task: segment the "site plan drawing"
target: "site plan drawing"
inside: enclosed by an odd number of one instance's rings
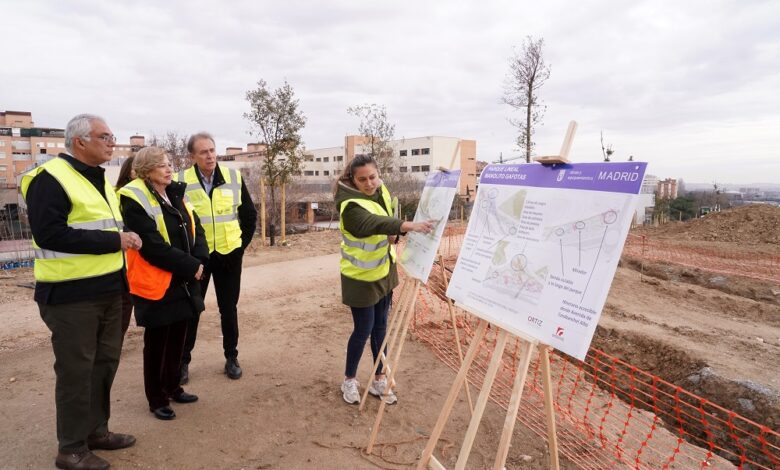
[[[591,163],[544,166],[538,164],[490,165],[483,170],[478,192],[463,244],[447,294],[464,308],[509,331],[533,337],[579,359],[584,359],[609,290],[632,218],[647,163],[626,162],[622,163]]]
[[[428,176],[413,221],[430,220],[435,221],[435,228],[431,234],[409,233],[406,245],[400,256],[399,262],[406,272],[412,277],[426,283],[431,271],[432,267],[451,208],[457,189],[460,174],[460,170],[446,171],[435,171]]]

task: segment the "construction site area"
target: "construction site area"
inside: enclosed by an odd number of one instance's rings
[[[754,203],[692,220],[631,229],[596,333],[585,362],[554,351],[550,358],[561,469],[582,469],[778,469],[780,463],[780,208]],[[289,236],[287,246],[250,246],[246,253],[239,310],[243,380],[230,382],[223,374],[222,341],[213,290],[208,294],[187,388],[201,397],[199,403],[178,407],[176,421],[162,422],[149,414],[144,394],[142,366],[143,329],[132,324],[126,338],[112,396],[112,430],[136,434],[136,446],[111,453],[113,468],[244,468],[248,469],[329,468],[414,468],[430,434],[460,363],[455,331],[462,350],[469,348],[478,320],[457,308],[453,322],[444,292],[461,247],[466,224],[449,222],[430,279],[418,294],[410,332],[397,373],[398,404],[388,407],[373,452],[364,452],[380,401],[370,397],[364,412],[343,402],[340,393],[346,343],[353,324],[348,307],[341,304],[338,263],[340,234],[336,229]],[[49,334],[32,299],[33,270],[24,259],[9,259],[0,271],[0,403],[0,468],[48,468],[55,453],[54,374]],[[550,469],[539,360],[532,358],[506,468]],[[520,348],[510,340],[466,468],[492,468]],[[462,392],[436,449],[437,459],[452,469],[470,417],[469,397]],[[497,336],[489,331],[467,376],[474,396],[483,379]],[[368,348],[357,377],[364,386],[371,364]]]

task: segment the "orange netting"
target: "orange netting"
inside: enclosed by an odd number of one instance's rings
[[[777,431],[756,423],[597,349],[591,348],[584,363],[554,351],[550,356],[555,414],[558,427],[557,435],[561,454],[582,469],[599,469],[626,466],[638,469],[706,468],[780,469],[780,435]],[[420,289],[411,330],[414,336],[428,345],[443,362],[456,371],[460,366],[454,331],[444,290],[443,268],[436,264],[426,287]],[[546,437],[547,432],[542,381],[538,356],[536,352],[530,366],[518,419],[541,437]],[[514,376],[521,351],[520,340],[513,338],[508,345],[491,393],[491,400],[503,407],[508,406]],[[478,387],[482,384],[496,340],[496,329],[491,329],[479,346],[477,356],[468,374],[468,382]],[[463,239],[462,229],[454,227],[445,234],[440,247],[445,267],[452,269]],[[463,352],[468,350],[479,319],[453,306]]]
[[[780,282],[780,256],[744,251],[727,251],[700,247],[682,246],[671,241],[659,239],[651,239],[644,235],[637,235],[629,234],[624,247],[623,256],[646,261],[655,261],[675,264],[723,274],[737,275],[772,282]]]

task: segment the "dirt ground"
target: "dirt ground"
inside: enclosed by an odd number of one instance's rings
[[[113,452],[97,451],[117,469],[294,469],[315,467],[329,469],[409,468],[423,448],[455,375],[419,343],[406,342],[398,387],[399,404],[387,408],[377,441],[381,443],[370,457],[362,454],[378,409],[378,400],[370,398],[364,413],[342,401],[339,385],[342,379],[346,342],[351,329],[351,317],[340,301],[338,274],[338,233],[320,232],[290,237],[290,247],[250,248],[243,277],[239,314],[241,333],[239,348],[244,377],[236,382],[224,377],[220,330],[213,294],[209,294],[190,371],[191,381],[186,390],[201,397],[197,404],[173,405],[178,417],[171,422],[158,421],[148,411],[142,383],[142,329],[130,325],[113,391],[111,429],[135,434],[139,442],[132,448]],[[30,281],[30,273],[16,269],[12,278],[1,278],[3,327],[0,331],[0,457],[0,469],[52,468],[56,450],[53,358],[46,329],[31,298],[32,290],[15,285]],[[505,411],[490,403],[469,462],[469,468],[490,468],[494,457]],[[520,425],[507,462],[510,468],[537,469],[548,468],[546,444]],[[461,399],[444,432],[439,454],[446,465],[453,467],[468,420],[468,405]],[[360,382],[365,385],[370,363],[368,349],[359,369]],[[564,460],[562,469],[576,468]]]
[[[131,449],[99,453],[113,462],[114,468],[306,468],[314,464],[321,468],[408,468],[424,446],[454,376],[421,344],[411,340],[404,348],[398,405],[388,408],[378,440],[389,444],[376,450],[374,456],[362,456],[379,402],[371,399],[364,414],[343,402],[338,391],[351,319],[339,297],[337,232],[315,232],[289,237],[289,247],[250,247],[246,258],[240,306],[240,359],[246,375],[239,381],[229,381],[222,373],[221,339],[213,294],[208,298],[187,390],[202,397],[196,404],[174,406],[179,416],[172,422],[157,421],[147,410],[142,387],[142,329],[130,326],[114,388],[112,429],[136,434],[139,443]],[[780,423],[780,285],[674,266],[624,260],[617,272],[593,345],[775,430]],[[32,300],[30,269],[0,272],[0,311],[4,321],[0,334],[0,455],[0,468],[50,468],[56,451],[53,396],[54,378],[48,333]],[[774,237],[780,225],[780,209],[761,208],[737,212],[716,214],[714,218],[640,231],[644,234],[678,241],[683,244],[780,255],[780,247]],[[549,466],[544,441],[518,425],[506,468],[539,469]],[[491,403],[467,468],[485,468],[491,466],[505,412]],[[452,467],[468,421],[468,410],[462,398],[444,432],[444,464]],[[363,384],[370,360],[365,355],[359,375]],[[574,468],[570,462],[562,461],[562,468]],[[754,246],[738,240],[754,239]]]

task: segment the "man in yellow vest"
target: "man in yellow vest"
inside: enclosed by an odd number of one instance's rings
[[[238,335],[237,304],[239,299],[243,252],[250,243],[256,228],[257,213],[248,191],[238,170],[220,167],[217,163],[214,139],[210,134],[203,132],[192,135],[188,140],[187,147],[194,166],[177,174],[176,179],[187,183],[186,196],[193,205],[204,229],[210,253],[208,263],[201,279],[201,290],[205,298],[210,278],[214,278],[215,290],[221,321],[224,355],[226,360],[224,372],[231,379],[239,379],[242,375],[242,370],[238,362]],[[195,315],[189,322],[182,362],[181,385],[189,381],[189,365],[196,339],[200,315]]]
[[[114,450],[131,446],[136,442],[132,435],[109,432],[110,392],[119,361],[122,343],[122,294],[127,291],[123,250],[140,248],[141,240],[136,233],[121,231],[122,221],[115,192],[105,178],[101,164],[110,161],[116,139],[103,119],[94,115],[83,114],[72,118],[65,129],[65,144],[67,151],[22,176],[20,191],[26,201],[35,255],[34,274],[36,279],[35,298],[42,318],[50,330],[55,361],[54,368],[56,376],[55,396],[59,452],[55,460],[56,467],[62,469],[106,469],[110,464],[90,451],[96,449]]]

